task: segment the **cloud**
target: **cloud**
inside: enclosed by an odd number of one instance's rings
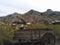
[[[0,13],[3,14],[9,14],[15,12],[24,13],[31,9],[32,9],[43,12],[44,11],[46,11],[48,9],[56,10],[60,11],[60,6],[59,8],[60,2],[60,0],[0,0]]]
[[[0,5],[0,16],[3,16],[4,14],[4,16],[9,14],[12,13],[16,12],[20,13],[24,13],[24,11],[17,8],[10,7],[8,6]]]

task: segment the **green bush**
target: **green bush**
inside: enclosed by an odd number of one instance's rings
[[[7,23],[3,24],[0,24],[0,45],[3,45],[4,40],[10,40],[11,41],[13,36],[14,30],[11,24]]]

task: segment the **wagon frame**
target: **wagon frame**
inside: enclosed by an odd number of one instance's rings
[[[27,44],[30,45],[28,44],[33,45],[54,45],[56,41],[56,38],[52,29],[46,28],[42,28],[44,29],[21,29],[14,32],[13,43],[14,44],[19,44],[17,45],[23,44],[23,45]]]

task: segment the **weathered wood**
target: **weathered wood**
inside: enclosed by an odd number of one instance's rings
[[[44,38],[44,34],[48,33],[46,34],[50,33],[54,35],[53,30],[51,29],[46,28],[42,29],[24,29],[18,30],[14,32],[13,43],[28,43],[26,42],[34,44],[32,43],[36,42],[40,42],[42,39],[43,36]],[[42,42],[44,42],[43,40]],[[47,39],[47,38],[46,37],[46,39]]]

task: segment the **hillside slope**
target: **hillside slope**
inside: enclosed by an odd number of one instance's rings
[[[40,12],[33,10],[31,10],[23,14],[16,13],[16,12],[12,14],[8,14],[10,15],[4,17],[0,17],[0,21],[6,21],[9,20],[7,21],[12,22],[16,21],[21,22],[25,21],[25,22],[38,23],[45,23],[45,21],[53,20],[58,19],[60,19],[60,12],[58,11],[53,11],[50,9],[48,9],[48,10],[44,12]]]

